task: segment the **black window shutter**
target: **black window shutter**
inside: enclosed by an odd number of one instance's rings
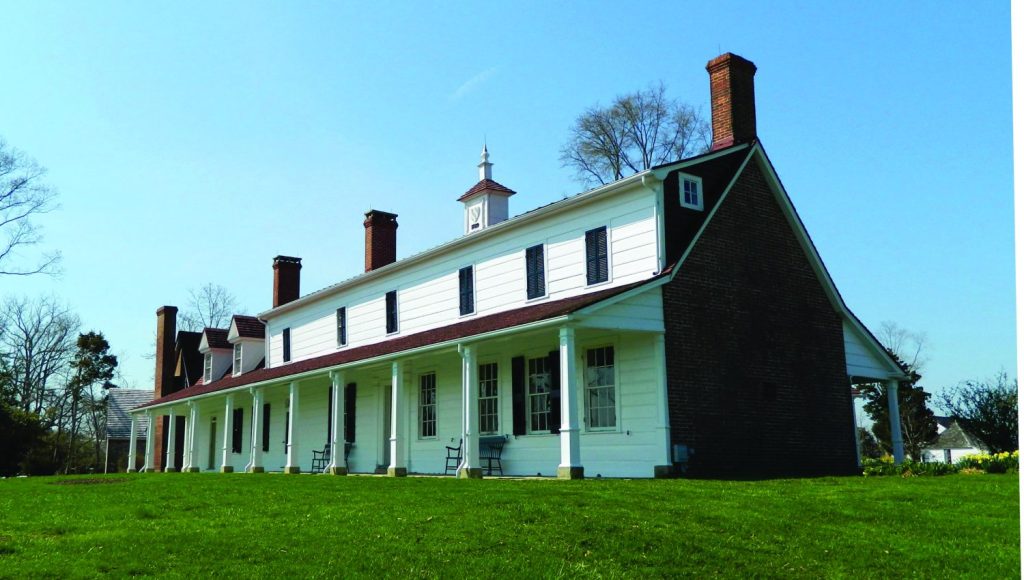
[[[346,308],[342,307],[336,310],[337,324],[337,343],[339,346],[347,344],[347,331]]]
[[[386,333],[392,333],[396,332],[398,327],[397,320],[397,291],[391,291],[386,294]]]
[[[329,445],[332,439],[333,423],[333,386],[328,386],[327,395],[328,395],[327,418],[327,444]]]
[[[545,285],[543,245],[538,245],[526,249],[527,298],[533,298],[543,296],[545,292]]]
[[[548,366],[551,374],[549,398],[549,412],[548,423],[550,428],[550,432],[556,434],[560,432],[561,417],[560,416],[560,355],[558,350],[549,352],[549,362]]]
[[[356,383],[351,383],[346,386],[345,393],[345,441],[350,443],[355,442],[355,436],[356,392]]]
[[[270,444],[270,427],[271,407],[270,403],[265,403],[262,410],[263,416],[262,447],[264,452],[269,452]]]
[[[512,388],[513,416],[513,435],[526,435],[526,388],[525,365],[525,358],[522,356],[511,358]]]
[[[459,270],[460,298],[460,315],[471,314],[474,311],[473,296],[474,289],[473,270],[470,265]]]
[[[586,250],[587,284],[593,284],[608,281],[607,231],[606,227],[603,227],[585,232]]]
[[[288,363],[291,359],[290,329],[291,328],[285,328],[283,331],[283,361]]]
[[[237,408],[233,410],[232,437],[232,452],[237,453],[241,453],[242,449],[243,421],[243,408]]]

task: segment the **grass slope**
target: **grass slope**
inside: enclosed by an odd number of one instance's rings
[[[507,480],[457,481],[452,479],[208,474],[136,474],[91,478],[35,478],[0,480],[0,576],[176,575],[180,576],[361,575],[527,577],[542,576],[675,576],[937,577],[944,576],[1020,578],[1018,475],[953,476],[933,478],[835,478],[757,481],[601,481]]]

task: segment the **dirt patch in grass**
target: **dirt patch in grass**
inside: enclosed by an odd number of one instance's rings
[[[79,478],[77,479],[65,479],[53,482],[51,482],[51,485],[81,485],[122,483],[128,480],[125,478]]]

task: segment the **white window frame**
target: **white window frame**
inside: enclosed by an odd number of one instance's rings
[[[603,342],[582,346],[582,363],[580,367],[581,376],[579,378],[582,389],[582,407],[584,424],[586,432],[618,432],[621,427],[621,394],[619,372],[619,349],[616,343]],[[609,348],[613,354],[612,374],[613,382],[611,386],[613,390],[614,401],[615,425],[596,427],[591,424],[590,417],[590,389],[595,388],[608,388],[607,384],[596,387],[591,387],[587,379],[588,360],[588,351]]]
[[[244,360],[243,357],[243,344],[239,342],[233,345],[232,372],[233,376],[237,376],[241,374]]]
[[[212,380],[212,375],[213,357],[212,352],[208,352],[204,354],[203,380],[204,384],[209,384]]]
[[[679,201],[681,207],[702,211],[704,208],[704,199],[702,181],[701,177],[683,173],[678,173]],[[692,181],[696,183],[697,187],[697,203],[687,203],[685,193],[685,181]]]
[[[438,439],[439,427],[438,406],[438,381],[436,371],[421,372],[417,376],[418,421],[418,426],[417,430],[418,438],[422,440],[434,440]],[[423,399],[423,379],[429,376],[433,376],[433,401],[430,403],[425,403]],[[424,410],[429,407],[432,408],[433,412],[432,423],[433,421],[433,435],[423,435],[425,423]]]
[[[487,360],[483,361],[478,361],[478,383],[477,387],[478,401],[478,429],[481,435],[486,435],[499,434],[501,430],[501,366],[497,360]],[[484,397],[479,394],[483,379],[483,375],[480,371],[484,366],[494,365],[495,371],[494,377],[495,395],[492,397]],[[484,415],[480,408],[481,404],[485,398],[494,400],[494,405],[495,429],[492,431],[484,431],[482,424]]]
[[[523,259],[524,293],[526,303],[531,303],[548,299],[550,292],[549,263],[550,250],[549,245],[545,242],[531,244],[523,249],[522,254]],[[543,254],[544,293],[531,299],[528,294],[529,282],[526,258],[526,252],[528,249],[537,246],[541,246]]]
[[[551,434],[550,415],[550,395],[553,379],[550,366],[548,362],[548,354],[544,353],[539,356],[535,356],[525,355],[526,406],[527,416],[527,434],[535,435],[546,434]],[[530,368],[530,362],[537,359],[543,359],[548,367],[549,382],[548,387],[548,392],[544,395],[547,399],[548,403],[543,414],[545,417],[545,428],[541,429],[534,429],[533,424],[534,410],[533,405],[535,396],[539,399],[540,395],[531,393],[531,378],[533,375]]]

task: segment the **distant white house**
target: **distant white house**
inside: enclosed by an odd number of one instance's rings
[[[962,457],[973,454],[988,453],[988,448],[979,440],[965,429],[952,417],[937,417],[938,427],[938,434],[935,440],[923,449],[923,461],[930,462],[955,463]]]

